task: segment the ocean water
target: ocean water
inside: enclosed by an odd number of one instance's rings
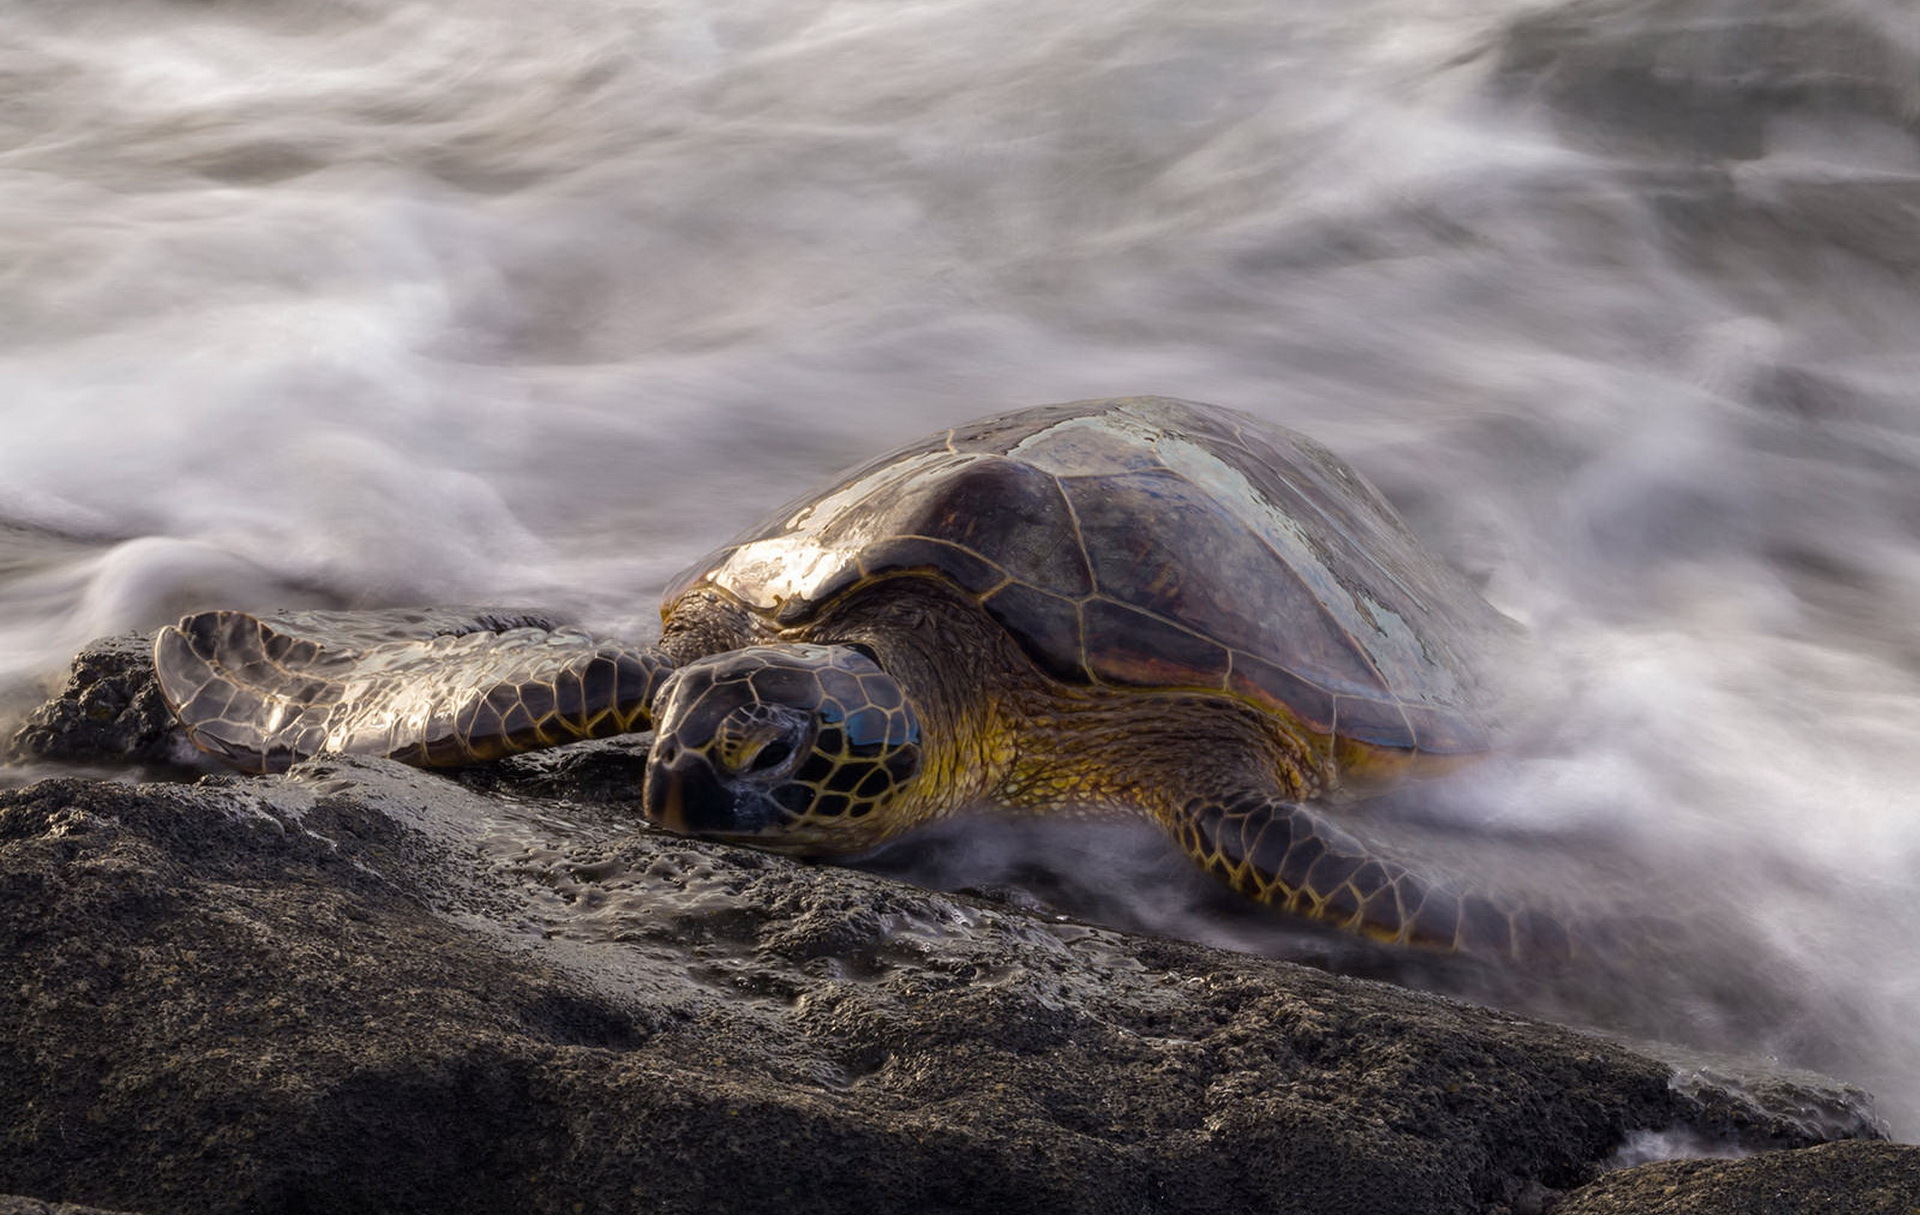
[[[1908,0],[1296,0],[1292,3],[1164,0],[550,0],[19,0],[0,33],[0,706],[17,713],[91,636],[160,625],[185,609],[490,601],[556,607],[602,629],[644,636],[662,583],[685,563],[832,471],[931,429],[1026,403],[1156,392],[1230,405],[1309,431],[1373,477],[1424,537],[1534,633],[1539,707],[1511,752],[1428,797],[1429,830],[1473,858],[1481,840],[1521,840],[1557,884],[1694,917],[1705,930],[1665,965],[1564,1016],[1826,1067],[1871,1088],[1898,1137],[1920,1137],[1920,248],[1920,15]],[[1199,912],[1162,930],[1225,934]],[[1150,879],[1106,893],[1151,901]]]

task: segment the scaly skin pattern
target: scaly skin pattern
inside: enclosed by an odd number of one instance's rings
[[[780,629],[770,620],[763,625],[778,643],[864,647],[902,690],[920,728],[918,773],[899,784],[878,814],[809,824],[811,830],[790,838],[766,837],[755,842],[783,851],[845,855],[865,851],[904,831],[990,799],[1021,808],[1040,807],[1003,797],[1003,787],[1018,757],[1035,689],[1054,687],[989,619],[949,586],[929,578],[892,579],[881,594],[851,594],[803,627]],[[707,612],[759,619],[738,603],[717,595]]]
[[[857,851],[900,831],[983,800],[1037,813],[1093,809],[1144,812],[1162,826],[1196,862],[1251,899],[1384,941],[1524,961],[1561,961],[1578,949],[1573,932],[1550,912],[1508,901],[1385,856],[1331,820],[1338,811],[1310,804],[1326,793],[1335,762],[1312,733],[1280,716],[1206,689],[1154,691],[1069,686],[1046,677],[958,593],[932,580],[899,581],[885,598],[852,598],[808,631],[816,640],[861,640],[876,650],[927,723],[927,761],[922,773],[860,831],[814,833],[811,850]],[[963,667],[950,660],[955,651],[968,655]]]
[[[1042,812],[1070,805],[1130,808],[1153,816],[1198,864],[1250,899],[1387,942],[1527,961],[1565,960],[1575,949],[1569,929],[1545,910],[1512,903],[1391,858],[1335,823],[1336,809],[1315,802],[1324,775],[1298,733],[1263,713],[1204,693],[1133,694],[1061,688],[1052,697],[1034,698],[1034,713],[1018,731],[1022,754],[995,795],[1000,800]]]
[[[1175,836],[1192,858],[1238,891],[1258,901],[1384,941],[1525,961],[1562,960],[1575,953],[1574,937],[1566,925],[1542,909],[1521,906],[1420,873],[1375,852],[1313,810],[1254,791],[1236,795],[1197,796],[1175,811]]]
[[[779,817],[778,831],[765,842],[790,851],[809,851],[823,838],[829,850],[841,827],[883,811],[920,770],[921,728],[897,683],[864,654],[849,647],[790,644],[776,647],[749,646],[683,667],[663,690],[657,714],[670,727],[656,743],[648,794],[649,813],[672,830],[726,836],[729,823],[704,823],[690,819],[683,789],[651,787],[663,783],[758,784]]]
[[[323,644],[240,612],[207,612],[159,632],[154,657],[163,694],[195,745],[239,769],[256,772],[283,770],[297,759],[323,753],[380,755],[423,766],[466,765],[521,750],[645,728],[653,694],[669,669],[661,655],[602,642],[578,631],[528,627],[393,639],[362,647]]]
[[[1314,768],[1290,732],[1245,707],[1200,694],[1135,695],[1064,690],[1043,721],[1031,721],[1019,732],[1023,752],[998,797],[1040,811],[1073,805],[1133,808],[1153,816],[1198,864],[1250,899],[1383,941],[1515,960],[1550,961],[1571,957],[1576,946],[1567,927],[1543,909],[1526,907],[1399,862],[1336,824],[1337,809],[1309,802],[1317,791]],[[1187,724],[1205,721],[1202,738]]]

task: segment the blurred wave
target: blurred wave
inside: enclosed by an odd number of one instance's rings
[[[1814,1059],[1876,1089],[1901,1135],[1920,1135],[1920,910],[1920,348],[1920,25],[1904,0],[1321,0],[1299,4],[963,0],[574,0],[367,4],[358,0],[23,2],[0,38],[0,706],[22,704],[89,635],[155,626],[188,607],[540,601],[617,632],[644,633],[659,586],[683,563],[831,471],[933,427],[1024,403],[1156,391],[1244,408],[1310,431],[1374,477],[1423,535],[1538,635],[1550,708],[1518,750],[1432,797],[1427,811],[1471,841],[1515,833],[1546,842],[1516,868],[1616,851],[1615,895],[1718,910],[1742,946],[1645,979],[1632,1022],[1727,1035],[1729,1047]],[[1235,934],[1223,919],[1154,920],[1158,887],[1143,877],[1130,914],[1161,930]]]

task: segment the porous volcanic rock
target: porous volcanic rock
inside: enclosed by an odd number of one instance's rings
[[[1788,1146],[1877,1133],[1856,1090],[1782,1078],[1766,1097],[1611,1042],[1501,1012],[1281,962],[1090,927],[1061,917],[644,829],[623,806],[564,799],[570,760],[499,772],[492,793],[383,760],[321,760],[276,777],[141,784],[61,777],[0,794],[0,1125],[0,1192],[137,1212],[833,1211],[1498,1213],[1548,1210],[1636,1134]],[[638,743],[608,743],[580,753],[591,781],[634,761]]]
[[[0,1195],[0,1215],[129,1215],[129,1213],[105,1211],[99,1208],[56,1202],[52,1203],[18,1196]]]
[[[191,752],[166,705],[153,672],[151,635],[132,633],[94,640],[76,657],[65,684],[41,706],[29,713],[7,742],[7,751],[30,758],[81,763],[167,763]]]
[[[1677,1160],[1649,1164],[1607,1175],[1553,1209],[1553,1215],[1756,1215],[1911,1215],[1920,1208],[1920,1147],[1879,1142],[1839,1142],[1793,1151],[1764,1153],[1740,1160]]]
[[[264,780],[218,777],[190,787],[54,779],[0,797],[0,1012],[15,1031],[0,1053],[0,1189],[141,1211],[301,1211],[836,1210],[1485,1212],[1529,1190],[1579,1185],[1630,1131],[1684,1125],[1705,1107],[1673,1086],[1668,1064],[1574,1032],[1442,999],[1188,944],[1133,938],[825,867],[497,801],[387,761],[327,761]]]

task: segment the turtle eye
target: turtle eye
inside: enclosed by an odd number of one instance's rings
[[[746,758],[737,770],[744,772],[757,772],[769,770],[778,766],[793,754],[793,745],[785,739],[773,739]]]
[[[711,754],[721,768],[736,775],[752,775],[772,772],[788,762],[799,744],[807,725],[796,714],[776,707],[756,704],[737,711],[724,720],[714,739]]]

